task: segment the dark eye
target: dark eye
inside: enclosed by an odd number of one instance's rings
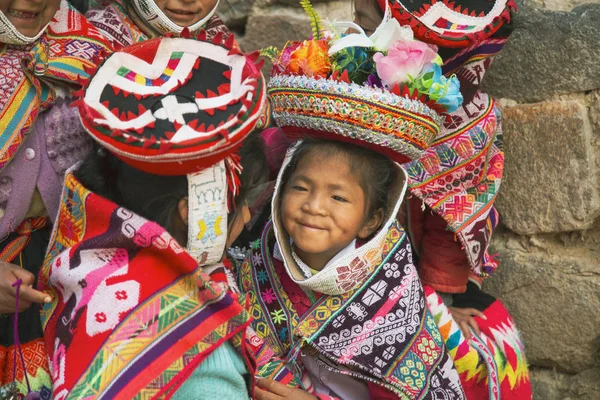
[[[332,199],[338,202],[340,202],[347,203],[348,201],[348,200],[340,196],[334,196],[336,195],[332,196]]]
[[[295,185],[296,186],[292,186],[292,189],[296,191],[307,191],[307,189],[306,188],[301,186]]]

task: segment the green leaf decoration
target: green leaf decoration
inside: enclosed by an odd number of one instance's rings
[[[300,4],[310,19],[311,19],[311,23],[314,39],[319,40],[322,38],[321,32],[323,31],[322,27],[322,23],[321,19],[317,13],[314,9],[310,1],[311,0],[300,0]]]
[[[264,48],[260,50],[260,55],[263,57],[269,58],[272,62],[276,60],[276,58],[279,53],[279,49],[274,46],[269,46],[271,47]]]

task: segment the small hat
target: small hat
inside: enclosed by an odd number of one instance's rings
[[[503,25],[511,21],[511,11],[516,11],[517,7],[515,0],[472,1],[460,0],[416,1],[392,0],[377,0],[382,9],[390,8],[393,17],[397,19],[401,25],[409,25],[419,39],[444,47],[456,48],[465,47],[481,41],[494,35]]]
[[[108,56],[96,71],[90,71],[91,78],[85,84],[78,105],[83,125],[95,140],[129,165],[146,172],[161,175],[183,175],[199,171],[233,154],[247,134],[267,123],[267,103],[264,80],[260,72],[260,65],[255,64],[256,58],[245,55],[235,48],[233,35],[223,42],[220,34],[210,42],[206,41],[206,34],[202,31],[197,40],[185,38],[161,37],[129,46]]]

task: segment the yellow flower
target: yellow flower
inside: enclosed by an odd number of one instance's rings
[[[287,69],[294,74],[325,78],[331,73],[331,64],[328,52],[328,46],[325,41],[319,40],[312,40],[308,41],[305,41],[296,49],[290,54],[290,62]]]

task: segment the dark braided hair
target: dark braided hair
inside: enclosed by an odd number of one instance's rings
[[[186,175],[176,176],[162,176],[144,172],[130,166],[96,144],[93,152],[89,154],[75,173],[76,179],[89,190],[149,220],[157,223],[164,228],[184,247],[187,243],[187,233],[181,232],[181,221],[178,211],[179,201],[188,195],[188,184]],[[268,180],[269,172],[263,140],[257,131],[248,136],[241,146],[239,153],[243,170],[240,176],[240,192],[236,199],[236,210],[240,209],[252,189]],[[229,213],[229,222],[235,217],[235,213]]]

